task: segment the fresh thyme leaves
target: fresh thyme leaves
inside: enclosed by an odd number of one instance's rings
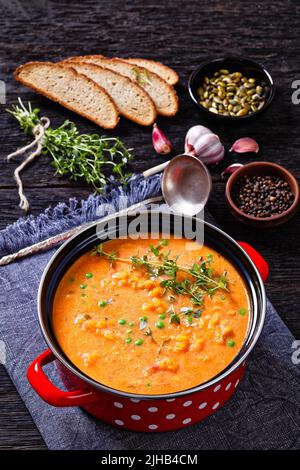
[[[148,85],[146,84],[152,85],[150,80],[146,69],[145,69],[141,71],[136,67],[132,67],[131,71],[134,79],[141,85],[143,86]]]
[[[186,314],[186,315],[191,313],[193,312],[193,308],[189,307],[184,307],[180,309],[180,312]]]
[[[106,170],[110,168],[116,179],[120,180],[122,184],[126,184],[131,174],[123,172],[126,165],[133,157],[131,149],[127,149],[119,138],[99,136],[98,134],[79,134],[77,127],[73,122],[67,120],[59,127],[55,129],[49,127],[45,132],[42,143],[42,154],[50,154],[53,160],[52,164],[59,175],[66,175],[75,180],[81,179],[85,181],[94,188],[96,192],[101,192],[107,182]],[[19,105],[15,105],[7,111],[16,118],[20,125],[20,128],[28,135],[33,135],[33,131],[36,125],[40,123],[39,109],[32,109],[30,102],[27,109],[19,99]]]
[[[170,323],[173,324],[180,324],[180,318],[178,314],[172,312],[170,315]]]
[[[103,243],[99,244],[92,250],[91,255],[94,256],[98,255],[103,256],[113,263],[117,260],[118,256],[118,253],[115,251],[111,251],[110,253],[104,252],[103,247]]]
[[[166,239],[162,239],[157,246],[155,246],[151,244],[150,245],[149,247],[151,252],[157,257],[160,257],[161,255],[161,249],[166,246],[168,245],[168,241]]]
[[[178,264],[178,257],[170,258],[170,250],[165,254],[161,253],[162,246],[167,246],[163,240],[157,247],[150,245],[150,251],[154,254],[157,259],[152,259],[147,255],[139,256],[135,255],[130,258],[120,258],[116,252],[106,253],[103,248],[103,244],[98,245],[93,251],[92,254],[106,257],[109,261],[113,262],[117,261],[129,263],[136,268],[145,268],[149,275],[159,277],[164,276],[160,282],[161,287],[172,296],[183,295],[190,296],[192,304],[200,307],[203,303],[203,299],[206,294],[211,296],[219,289],[228,291],[227,284],[227,272],[218,277],[214,275],[213,265],[213,258],[210,254],[206,259],[199,259],[199,262],[189,267]],[[200,309],[194,311],[192,307],[187,313],[193,313],[195,318],[200,317],[201,313]],[[178,279],[177,275],[179,272],[188,275],[184,280]],[[172,322],[177,322],[174,316]]]
[[[31,102],[28,103],[28,109],[25,107],[20,98],[19,99],[19,105],[12,105],[11,109],[7,109],[6,111],[16,118],[19,123],[21,130],[23,130],[26,135],[33,135],[33,131],[35,127],[40,121],[39,112],[40,114],[40,109],[36,108],[32,110]]]

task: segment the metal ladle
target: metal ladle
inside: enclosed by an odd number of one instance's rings
[[[196,157],[189,154],[182,154],[175,157],[171,160],[144,172],[142,176],[147,177],[160,171],[164,170],[162,181],[162,191],[165,201],[170,207],[175,212],[188,215],[196,215],[203,209],[209,198],[212,188],[212,183],[211,176],[206,166]]]

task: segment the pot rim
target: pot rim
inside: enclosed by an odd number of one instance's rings
[[[150,400],[173,399],[196,393],[207,389],[223,380],[243,364],[257,342],[262,330],[264,324],[266,313],[266,296],[264,284],[257,268],[251,258],[246,252],[232,237],[222,230],[214,225],[203,220],[202,223],[214,230],[234,244],[252,266],[259,284],[261,292],[261,317],[256,319],[257,324],[250,343],[242,354],[238,353],[231,363],[222,371],[218,375],[203,383],[190,388],[176,392],[155,395],[147,394],[132,393],[115,389],[96,381],[77,368],[67,357],[62,354],[60,349],[54,344],[48,333],[44,323],[44,317],[42,311],[43,298],[42,297],[42,291],[44,287],[44,282],[50,268],[55,260],[70,242],[76,238],[85,231],[90,229],[102,222],[123,215],[118,212],[114,214],[103,218],[94,222],[83,228],[69,239],[63,243],[61,247],[56,251],[47,264],[45,268],[39,284],[37,303],[39,323],[42,333],[47,344],[57,359],[70,371],[88,385],[95,389],[121,397],[140,400]],[[159,210],[151,210],[142,212],[161,213]],[[186,215],[183,217],[192,219],[196,217]]]

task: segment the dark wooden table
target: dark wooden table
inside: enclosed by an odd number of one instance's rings
[[[300,134],[299,129],[300,106],[291,104],[292,82],[300,77],[299,55],[300,51],[299,30],[300,6],[298,1],[267,1],[255,2],[202,0],[198,1],[133,1],[115,0],[109,1],[22,1],[0,0],[0,79],[5,81],[7,89],[7,105],[14,103],[19,95],[25,101],[29,100],[51,119],[53,127],[59,125],[67,118],[74,120],[82,132],[101,132],[96,126],[15,83],[12,73],[17,65],[30,60],[56,60],[73,55],[100,53],[110,56],[142,56],[161,60],[178,71],[181,79],[178,89],[181,110],[174,119],[159,119],[159,123],[173,142],[177,153],[182,152],[185,133],[192,124],[206,124],[219,134],[227,149],[234,140],[242,136],[253,136],[260,144],[261,150],[256,159],[274,161],[292,170],[299,181]],[[205,121],[191,103],[186,86],[189,73],[204,59],[227,54],[241,54],[265,64],[273,76],[277,86],[277,93],[273,105],[262,117],[238,126],[226,126]],[[237,239],[248,241],[261,251],[270,264],[271,271],[267,286],[267,292],[282,318],[296,337],[300,338],[299,308],[300,290],[300,235],[299,214],[284,226],[270,231],[255,230],[242,226],[231,217],[224,201],[224,182],[219,178],[220,170],[213,170],[214,186],[209,208],[221,227]],[[5,371],[0,368],[0,449],[45,449],[43,441]],[[26,192],[29,197],[33,214],[37,214],[48,206],[75,196],[80,199],[88,196],[92,190],[85,185],[55,176],[48,157],[43,156],[23,173]],[[0,157],[2,162],[0,176],[0,229],[24,215],[18,207],[18,196],[12,175],[15,164],[5,164],[5,156],[26,141],[17,124],[5,111],[6,105],[0,105]],[[122,119],[114,135],[119,135],[129,147],[134,147],[136,156],[132,167],[137,172],[164,161],[153,152],[150,129],[142,128]],[[247,162],[254,159],[242,156],[237,160]],[[227,156],[228,163],[233,158]]]

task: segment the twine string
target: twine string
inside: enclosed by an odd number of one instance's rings
[[[9,161],[15,157],[22,155],[36,146],[35,150],[31,152],[21,164],[15,169],[14,174],[14,178],[17,184],[20,200],[19,207],[26,212],[28,212],[30,206],[27,198],[24,191],[22,180],[20,176],[21,171],[31,162],[38,156],[41,154],[43,145],[43,140],[45,132],[50,125],[50,120],[46,117],[41,117],[39,124],[36,125],[33,130],[34,140],[30,144],[26,145],[12,153],[7,156],[7,161]]]

